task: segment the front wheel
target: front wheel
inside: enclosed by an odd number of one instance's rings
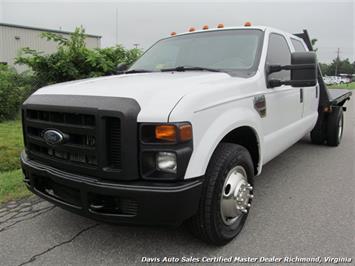
[[[217,245],[224,245],[233,239],[242,229],[249,213],[253,196],[252,179],[254,175],[254,169],[251,157],[247,149],[240,145],[228,143],[221,143],[217,148],[212,157],[207,170],[202,194],[199,209],[196,215],[189,220],[190,227],[195,235],[206,242]]]

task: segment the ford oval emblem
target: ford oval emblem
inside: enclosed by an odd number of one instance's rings
[[[47,144],[52,145],[56,145],[62,143],[64,139],[64,135],[60,131],[51,129],[44,131],[43,136],[44,139]]]

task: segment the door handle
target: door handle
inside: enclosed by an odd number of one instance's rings
[[[300,88],[300,103],[303,103],[303,88]]]

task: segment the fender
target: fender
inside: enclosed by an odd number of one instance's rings
[[[258,140],[259,151],[258,174],[260,174],[262,166],[263,144],[263,139],[259,136],[262,136],[261,132],[262,132],[260,120],[260,116],[258,114],[253,108],[240,106],[222,111],[214,108],[197,113],[192,122],[194,128],[198,128],[198,132],[194,133],[194,151],[192,155],[185,175],[185,179],[191,178],[204,175],[211,157],[217,146],[226,135],[233,130],[240,127],[245,126],[249,127],[254,130]],[[201,130],[201,122],[210,116],[209,112],[218,113],[221,115],[213,119],[208,119],[209,121],[214,121],[206,127]]]

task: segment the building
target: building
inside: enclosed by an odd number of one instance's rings
[[[20,72],[26,69],[26,66],[16,65],[14,63],[15,59],[19,52],[21,48],[28,47],[35,50],[43,52],[49,54],[55,52],[57,49],[57,43],[41,38],[41,34],[44,32],[51,32],[55,33],[60,34],[65,37],[69,37],[71,33],[66,31],[48,29],[25,26],[2,23],[0,23],[0,63],[9,64],[7,65],[13,66]],[[101,44],[101,36],[86,34],[86,43],[87,47],[92,48],[99,48]]]

